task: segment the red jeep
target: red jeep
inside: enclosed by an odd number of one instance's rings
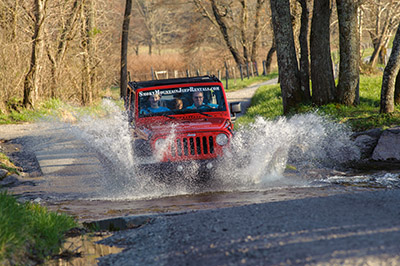
[[[231,121],[231,115],[241,111],[240,103],[231,103],[229,109],[223,85],[220,80],[214,76],[202,76],[200,77],[171,79],[137,82],[129,82],[129,91],[127,101],[127,107],[131,123],[134,129],[134,141],[133,145],[135,156],[138,160],[138,166],[142,169],[155,171],[162,176],[167,176],[179,172],[185,173],[189,170],[192,175],[195,170],[199,176],[210,175],[216,166],[217,161],[223,154],[225,148],[229,146],[233,133],[233,125]]]

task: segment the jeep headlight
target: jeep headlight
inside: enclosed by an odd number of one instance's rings
[[[223,146],[227,144],[228,142],[228,136],[226,134],[220,133],[222,134],[218,134],[216,138],[216,143],[221,146]]]
[[[166,141],[165,139],[161,138],[160,138],[156,140],[155,143],[155,149],[158,151],[163,149],[165,145]]]

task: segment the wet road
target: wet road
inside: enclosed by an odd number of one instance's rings
[[[116,254],[103,257],[99,261],[100,265],[289,265],[400,265],[400,208],[398,204],[400,192],[397,188],[399,175],[395,173],[389,177],[384,172],[373,178],[356,178],[331,170],[314,169],[300,174],[294,171],[287,171],[281,178],[247,187],[230,186],[223,189],[219,187],[197,190],[192,187],[144,187],[145,194],[127,188],[131,184],[137,187],[137,180],[122,179],[118,173],[126,173],[123,168],[113,168],[104,154],[88,146],[83,139],[78,139],[66,124],[44,124],[0,126],[0,133],[7,141],[4,145],[10,145],[18,149],[17,153],[24,155],[19,160],[30,162],[28,169],[32,176],[20,177],[21,181],[28,180],[32,182],[14,187],[9,190],[28,200],[32,200],[59,211],[73,215],[83,222],[131,215],[150,216],[149,223],[139,228],[119,232],[100,242],[106,245],[116,246],[123,250]],[[396,182],[389,184],[383,183],[392,179]],[[31,161],[37,157],[37,164]],[[162,214],[155,217],[149,214]]]
[[[343,173],[331,170],[317,169],[299,174],[299,173],[287,171],[281,178],[262,184],[256,184],[246,187],[228,183],[223,185],[210,183],[208,187],[202,188],[187,184],[170,187],[151,182],[142,186],[142,191],[138,191],[137,180],[123,179],[118,173],[124,169],[114,169],[104,155],[89,147],[82,139],[78,139],[70,130],[69,126],[61,123],[41,123],[39,124],[11,125],[0,127],[0,132],[10,143],[19,149],[19,154],[23,154],[24,158],[17,158],[22,162],[36,158],[37,164],[31,163],[29,170],[32,177],[21,177],[21,181],[32,181],[9,189],[14,193],[19,195],[22,199],[31,200],[46,205],[49,209],[61,211],[70,214],[84,222],[121,216],[157,213],[178,212],[205,209],[212,209],[253,204],[292,200],[315,197],[321,197],[363,191],[373,191],[381,188],[369,183],[351,183]],[[323,182],[330,176],[338,177],[331,182]],[[134,188],[129,190],[129,184]],[[343,175],[340,182],[340,175]]]
[[[246,180],[245,173],[237,175],[240,180],[234,179],[229,182],[216,182],[205,188],[199,189],[191,183],[169,187],[139,176],[129,170],[130,163],[125,140],[119,130],[121,124],[112,125],[115,119],[100,124],[93,120],[80,129],[58,122],[0,126],[0,136],[7,142],[0,144],[10,150],[17,149],[14,153],[19,162],[25,167],[30,176],[19,177],[21,181],[28,181],[8,190],[24,199],[30,200],[77,217],[82,222],[134,215],[153,217],[146,226],[117,233],[102,243],[121,247],[125,251],[100,259],[100,265],[239,265],[337,265],[400,265],[400,240],[399,173],[378,172],[371,175],[350,176],[346,173],[324,168],[304,168],[300,171],[287,169],[283,175],[264,180]],[[288,124],[284,124],[274,136],[277,140]],[[231,178],[230,174],[223,177],[227,179]],[[281,145],[288,139],[281,139]],[[111,124],[107,131],[102,130]]]

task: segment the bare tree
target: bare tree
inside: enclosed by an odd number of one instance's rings
[[[281,89],[282,95],[284,114],[287,114],[298,106],[302,101],[302,94],[300,85],[298,65],[295,49],[294,40],[290,10],[290,5],[289,0],[270,0],[274,33],[277,50],[277,54]]]
[[[400,69],[400,25],[399,23],[397,30],[393,43],[392,51],[387,65],[384,70],[381,93],[380,106],[380,113],[392,113],[394,110],[394,93],[395,81]]]
[[[254,29],[253,36],[251,44],[252,49],[251,50],[251,62],[255,62],[257,59],[257,55],[259,39],[260,39],[262,30],[261,19],[261,13],[265,0],[257,0],[255,15]],[[264,28],[265,26],[267,24],[264,24]]]
[[[122,29],[121,53],[121,64],[120,85],[120,96],[124,98],[127,96],[127,65],[128,61],[127,58],[128,44],[129,34],[130,20],[132,8],[132,0],[126,0],[125,12],[124,17]]]
[[[94,41],[93,39],[95,34],[94,19],[94,0],[85,0],[81,13],[81,33],[82,43],[81,41],[82,49],[82,61],[83,69],[82,73],[81,90],[81,104],[86,105],[91,104],[93,100],[94,84],[93,80],[94,76],[94,65],[93,61],[94,55]]]
[[[384,54],[386,54],[386,49],[389,42],[390,37],[395,31],[400,19],[400,1],[392,0],[368,0],[365,4],[361,6],[365,14],[364,18],[365,28],[369,34],[371,38],[374,50],[370,58],[369,63],[374,67],[378,61],[380,55],[384,57]]]
[[[245,64],[245,60],[244,55],[242,56],[237,49],[233,44],[231,37],[228,33],[228,28],[226,24],[223,20],[223,16],[225,16],[219,9],[215,1],[216,0],[211,0],[212,9],[216,22],[218,25],[224,39],[228,48],[235,60],[235,62],[239,65]],[[243,47],[243,51],[247,51],[245,47]]]
[[[198,12],[212,24],[220,33],[228,50],[234,59],[237,65],[241,65],[251,61],[255,61],[257,57],[258,47],[259,42],[268,24],[268,20],[263,21],[262,16],[265,0],[259,0],[252,2],[246,0],[224,1],[218,1],[212,0],[208,1],[202,0],[193,0],[193,2],[197,8]]]
[[[20,1],[3,1],[0,1],[0,67],[0,113],[6,111],[6,104],[11,98],[19,96],[18,84],[24,83],[25,75],[24,71],[22,71],[22,66],[26,67],[29,63],[25,54],[21,59],[21,52],[22,48],[20,44],[17,40],[21,35],[21,39],[24,35],[18,29],[18,25],[22,19],[22,10]],[[25,36],[31,40],[33,34],[29,32],[29,36]],[[28,48],[30,52],[32,50]]]
[[[176,17],[179,12],[176,8],[170,8],[168,3],[161,0],[135,0],[134,5],[135,19],[140,21],[142,23],[135,23],[139,30],[135,30],[139,35],[137,36],[142,38],[144,43],[148,46],[150,56],[153,52],[153,47],[160,48],[160,46],[169,42],[172,37],[178,33],[179,29],[176,22]]]
[[[359,102],[359,76],[360,72],[359,68],[360,60],[360,39],[358,23],[358,8],[359,4],[358,1],[350,0],[336,0],[339,24],[340,57],[339,80],[337,87],[337,101],[346,105],[357,105]]]
[[[332,63],[330,45],[330,30],[331,0],[314,0],[314,4],[312,21],[310,42],[311,58],[311,69],[312,91],[312,102],[317,105],[323,105],[334,101],[335,95],[335,87]]]
[[[118,3],[105,0],[93,1],[93,9],[97,15],[91,17],[98,19],[93,26],[83,27],[82,22],[90,26],[90,17],[88,20],[88,6],[82,15],[82,3],[90,4],[89,0],[61,0],[43,1],[0,0],[0,73],[0,106],[1,112],[7,111],[8,106],[19,106],[19,101],[29,107],[34,107],[38,103],[51,97],[55,97],[65,100],[76,102],[82,102],[82,87],[86,90],[87,86],[83,86],[84,73],[88,70],[90,77],[84,81],[91,84],[92,97],[97,97],[98,90],[109,86],[118,79],[118,70],[119,58],[118,53],[109,52],[118,50],[120,29],[122,22],[122,13],[118,18]],[[93,50],[87,50],[82,48],[90,42]],[[84,68],[84,55],[89,63]],[[101,53],[94,52],[101,47]],[[121,23],[115,28],[121,17]]]
[[[62,10],[68,10],[70,7],[70,12],[67,17],[66,21],[62,21],[55,29],[59,29],[56,34],[57,43],[55,44],[56,48],[52,50],[51,42],[47,42],[47,55],[50,61],[51,65],[51,78],[50,93],[50,97],[54,98],[60,96],[57,92],[59,86],[60,78],[60,74],[62,71],[62,65],[63,61],[69,42],[73,39],[74,29],[78,21],[79,17],[79,11],[82,7],[82,1],[75,0],[71,3],[70,1],[65,1],[62,6]],[[67,6],[70,5],[71,7]]]
[[[34,13],[35,17],[34,34],[32,37],[32,47],[30,67],[28,72],[25,77],[24,86],[24,92],[23,105],[28,108],[28,107],[33,108],[35,104],[35,101],[38,96],[39,78],[39,72],[43,50],[43,33],[45,20],[46,16],[46,12],[47,0],[34,0]]]

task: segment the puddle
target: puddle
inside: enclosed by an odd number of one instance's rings
[[[113,234],[106,232],[108,233],[97,233],[94,235],[85,235],[74,237],[68,238],[64,244],[60,254],[57,259],[54,259],[47,262],[43,265],[50,266],[84,266],[97,265],[98,263],[97,259],[104,256],[121,252],[123,248],[112,247],[107,245],[97,244],[97,242],[111,236]]]

